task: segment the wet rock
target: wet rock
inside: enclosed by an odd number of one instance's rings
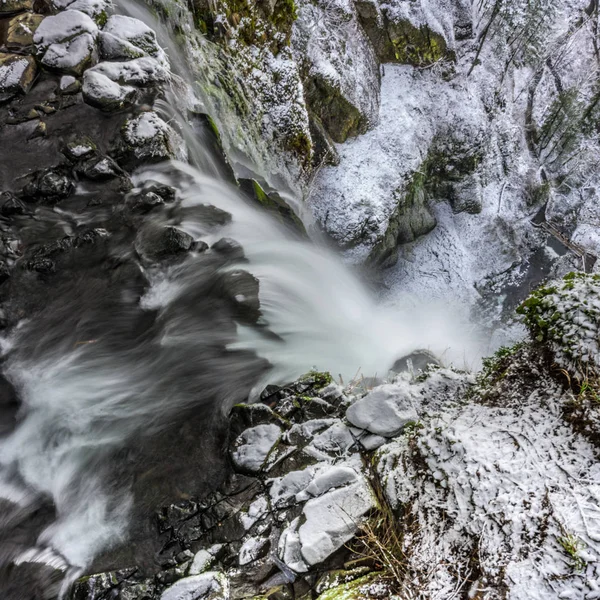
[[[274,215],[278,220],[287,225],[302,235],[306,235],[306,231],[303,223],[286,201],[276,192],[272,192],[267,194],[259,182],[253,179],[242,179],[238,179],[240,188],[249,199]]]
[[[13,50],[23,50],[33,45],[33,38],[34,34],[44,17],[41,15],[26,13],[12,18],[9,22],[6,40],[6,48]]]
[[[0,214],[5,217],[9,217],[13,216],[26,214],[30,212],[26,205],[13,194],[10,192],[5,192],[0,195]]]
[[[161,260],[180,256],[190,250],[194,242],[193,237],[186,233],[174,227],[160,227],[149,225],[141,230],[136,240],[136,248],[141,255],[150,260]]]
[[[244,250],[240,244],[236,240],[229,238],[222,238],[212,245],[211,249],[220,254],[223,255],[232,260],[241,260],[245,258]]]
[[[113,81],[100,72],[89,69],[84,74],[82,91],[84,100],[89,104],[105,111],[111,111],[120,110],[132,104],[135,98],[136,92],[135,88],[128,86],[123,86]]]
[[[37,71],[35,60],[30,56],[24,56],[16,54],[6,53],[0,53],[0,102],[8,100],[20,93],[26,93],[30,88],[35,78]]]
[[[163,198],[154,192],[148,191],[150,192],[145,192],[134,194],[128,199],[129,207],[130,205],[132,211],[142,213],[146,213],[156,208],[165,204]]]
[[[404,395],[400,394],[395,386],[385,385],[377,388],[350,406],[346,412],[346,417],[351,424],[359,428],[384,437],[395,437],[405,426],[418,420],[418,416],[412,404],[411,398],[408,394]]]
[[[98,32],[98,28],[96,24],[89,16],[78,10],[66,10],[55,15],[47,17],[42,21],[34,35],[34,41],[36,52],[41,58],[42,64],[48,68],[65,72],[74,75],[81,75],[84,70],[97,62],[96,40]]]
[[[392,367],[391,371],[398,373],[404,372],[415,373],[426,370],[430,366],[441,366],[439,359],[434,354],[427,350],[418,350],[397,360]]]
[[[111,590],[116,590],[122,582],[126,580],[134,574],[136,570],[132,568],[87,576],[80,579],[74,584],[72,595],[72,600],[99,600],[104,597],[110,597]]]
[[[264,424],[275,424],[279,426],[284,426],[284,421],[271,408],[260,402],[255,404],[239,404],[234,406],[229,414],[230,432],[236,437],[248,428]]]
[[[257,473],[265,468],[269,456],[281,437],[282,431],[277,425],[271,424],[263,424],[248,429],[241,434],[234,442],[231,454],[234,465],[242,472]]]
[[[124,163],[132,167],[145,163],[156,162],[176,157],[175,147],[178,138],[172,128],[159,117],[156,112],[145,112],[134,118],[128,120],[124,125],[121,131],[121,142],[116,150],[117,154],[121,156]]]
[[[87,160],[81,170],[82,174],[87,178],[96,181],[106,181],[123,175],[123,171],[114,160],[109,157],[101,157]]]
[[[215,285],[214,290],[217,296],[228,300],[231,307],[234,318],[242,322],[253,324],[258,320],[260,316],[259,281],[247,271],[239,270],[225,272],[219,277]]]
[[[0,15],[29,11],[33,10],[34,0],[3,0],[0,4]]]
[[[67,198],[72,194],[75,188],[74,182],[66,175],[62,171],[55,169],[47,169],[33,175],[29,183],[24,187],[23,192],[24,197],[36,201],[46,203],[55,203]]]

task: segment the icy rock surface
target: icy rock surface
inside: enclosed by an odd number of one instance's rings
[[[419,418],[413,404],[413,399],[409,393],[402,394],[397,386],[381,386],[371,392],[366,396],[349,407],[346,413],[346,417],[352,425],[383,437],[395,437],[408,423],[413,423]]]
[[[273,448],[280,438],[282,433],[280,428],[276,425],[272,424],[262,424],[247,430],[235,441],[232,457],[235,464],[241,469],[247,470],[251,472],[257,472],[261,470]]]
[[[198,575],[189,577],[182,579],[163,592],[161,596],[161,600],[224,600],[228,597],[227,590],[227,583],[224,577],[221,573],[213,572],[209,572]]]

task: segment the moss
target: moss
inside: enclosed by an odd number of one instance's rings
[[[363,588],[373,582],[376,578],[380,577],[380,574],[375,572],[364,576],[347,583],[331,588],[318,596],[318,600],[362,600],[367,597]]]
[[[312,370],[301,378],[300,382],[311,385],[314,389],[318,390],[328,386],[333,382],[333,378],[330,373],[326,372],[321,372],[314,370]]]
[[[248,199],[256,203],[276,217],[281,223],[290,227],[302,236],[307,235],[304,225],[301,220],[295,213],[285,200],[276,192],[267,193],[263,188],[258,181],[251,179],[246,179],[240,178],[239,183],[240,189],[244,192]]]
[[[600,368],[600,305],[598,301],[600,294],[600,274],[591,275],[579,272],[572,272],[565,276],[563,280],[553,285],[542,286],[531,294],[517,309],[534,340],[545,345],[554,354],[554,358],[558,365],[578,378],[582,372],[587,376],[596,376]]]
[[[430,65],[449,55],[446,42],[442,35],[432,31],[426,26],[415,27],[408,20],[388,24],[388,31],[391,43],[391,55],[390,59],[400,63],[423,67]]]
[[[322,77],[316,77],[307,81],[305,88],[308,106],[312,112],[318,116],[325,129],[334,141],[338,143],[343,143],[349,138],[366,132],[368,124],[361,112],[343,96],[338,86]]]
[[[481,373],[478,375],[475,389],[480,392],[484,392],[495,385],[504,378],[511,364],[511,360],[525,345],[522,341],[512,346],[499,348],[494,355],[483,359],[483,367]]]
[[[295,4],[294,0],[278,0],[276,4],[272,15],[270,18],[271,23],[280,31],[286,32],[290,31],[294,22],[298,17],[296,4]]]

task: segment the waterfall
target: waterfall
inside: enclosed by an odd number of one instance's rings
[[[194,247],[182,261],[154,266],[140,263],[106,283],[92,274],[73,282],[58,303],[50,303],[43,315],[22,323],[4,341],[5,373],[22,401],[15,430],[0,440],[0,500],[10,506],[0,524],[7,539],[42,506],[48,507],[32,530],[0,555],[5,562],[38,560],[71,569],[71,577],[88,567],[99,554],[127,539],[135,511],[135,492],[141,478],[136,465],[139,443],[145,460],[153,456],[150,440],[159,439],[188,418],[204,424],[191,433],[198,445],[210,453],[219,443],[211,439],[210,428],[234,404],[256,396],[266,385],[286,383],[315,367],[347,382],[357,374],[384,377],[397,359],[424,347],[442,356],[450,346],[457,349],[453,357],[461,359],[470,338],[445,314],[434,314],[427,307],[404,314],[383,309],[365,285],[320,241],[305,239],[249,203],[234,186],[218,179],[213,159],[183,117],[176,97],[161,106],[178,125],[188,143],[189,164],[174,162],[145,168],[134,175],[134,183],[139,189],[156,182],[177,189],[177,203],[148,215],[143,226],[153,231],[172,226],[194,238]],[[186,68],[165,28],[158,31],[178,75],[186,78]],[[127,0],[120,5],[123,11],[148,21],[148,10]],[[131,249],[119,243],[110,250],[111,259],[133,257]],[[217,252],[219,240],[235,240],[226,252]],[[207,226],[207,214],[219,223]],[[260,311],[253,301],[257,289]],[[210,473],[201,484],[210,484]]]

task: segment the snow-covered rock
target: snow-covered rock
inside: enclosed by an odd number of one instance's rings
[[[90,70],[101,74],[113,81],[125,85],[133,85],[144,86],[167,82],[169,75],[168,70],[159,63],[156,59],[146,56],[135,58],[124,62],[104,61],[97,64]]]
[[[265,466],[268,458],[277,443],[281,437],[282,433],[281,429],[277,425],[271,424],[263,424],[246,430],[235,441],[232,453],[232,459],[234,463],[238,468],[251,472],[260,472]]]
[[[104,57],[111,60],[136,58],[145,55],[156,56],[162,54],[162,50],[158,45],[155,32],[143,22],[137,19],[122,15],[112,15],[107,21],[101,33],[100,45]]]
[[[82,91],[84,99],[87,103],[107,111],[120,109],[132,102],[136,92],[134,87],[120,85],[109,78],[101,72],[89,68],[84,74]]]
[[[185,578],[178,581],[163,592],[161,596],[161,600],[225,600],[228,596],[228,584],[226,579],[222,573],[214,572],[209,572]]]
[[[85,69],[97,62],[97,50],[96,43],[98,32],[98,27],[91,17],[78,10],[66,10],[55,15],[47,17],[41,22],[34,35],[33,39],[37,53],[41,58],[41,62],[48,68],[63,71],[75,75],[81,75]]]
[[[180,139],[172,127],[168,124],[154,111],[147,111],[127,121],[122,129],[123,147],[123,153],[128,156],[130,161],[134,163],[148,160],[154,162],[174,157],[185,158],[186,154],[185,146],[180,143]]]
[[[359,477],[354,483],[349,483],[347,479],[342,487],[335,487],[315,498],[309,499],[303,507],[302,519],[296,519],[282,535],[279,545],[279,556],[289,567],[298,572],[306,572],[310,566],[321,563],[353,537],[356,533],[362,519],[375,505],[375,500],[364,478]],[[343,475],[338,471],[329,474],[332,478]],[[331,487],[341,483],[342,479],[336,481],[330,480]],[[313,491],[319,491],[316,486]]]
[[[15,54],[5,53],[0,53],[0,102],[12,98],[15,94],[27,92],[34,80],[37,71],[35,61],[32,57]]]
[[[414,407],[414,398],[397,385],[385,385],[377,388],[350,406],[346,412],[346,417],[350,423],[359,428],[380,436],[393,437],[400,433],[405,426],[418,420],[418,414]]]

